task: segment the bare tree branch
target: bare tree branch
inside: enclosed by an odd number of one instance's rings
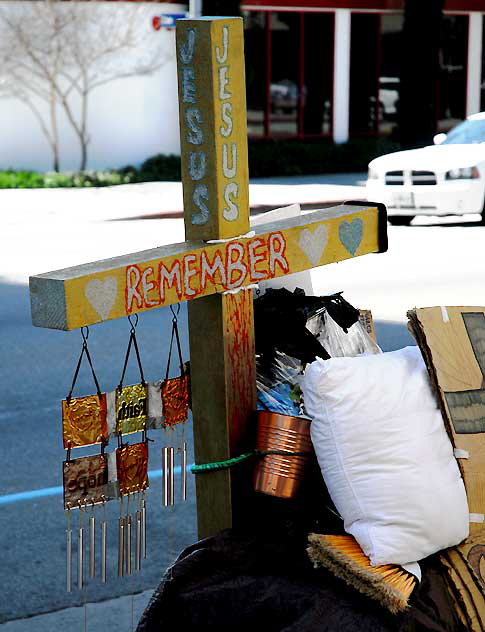
[[[30,3],[9,3],[8,8],[0,7],[0,96],[18,99],[30,108],[52,149],[55,169],[59,169],[59,138],[58,111],[64,113],[79,141],[81,156],[80,168],[85,170],[89,141],[89,97],[94,90],[116,80],[154,73],[168,60],[161,55],[158,47],[147,48],[143,22],[148,19],[147,9],[138,5],[114,7],[92,0],[81,3],[64,2],[60,0],[38,0]],[[42,113],[41,102],[47,104],[47,113]]]

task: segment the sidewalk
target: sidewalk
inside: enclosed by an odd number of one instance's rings
[[[0,252],[0,277],[9,282],[26,284],[31,273],[40,273],[142,250],[165,244],[184,241],[182,186],[180,182],[151,182],[92,189],[0,189],[0,210],[2,214],[2,248]],[[304,209],[317,208],[344,200],[365,198],[365,188],[359,184],[366,179],[364,173],[258,179],[250,181],[250,205],[254,214],[299,202]]]
[[[138,622],[154,591],[149,590],[133,596],[129,595],[115,599],[97,603],[90,603],[83,607],[69,608],[64,610],[12,621],[0,625],[1,632],[43,632],[85,630],[84,622],[89,632],[106,632],[111,629],[120,632],[133,632],[136,628]]]
[[[154,217],[183,217],[183,207],[182,184],[178,182],[149,182],[144,183],[95,188],[19,189],[0,189],[0,207],[2,211],[8,210],[11,215],[20,212],[26,214],[44,212],[51,215],[61,210],[69,215],[81,213],[84,219],[127,219],[144,215]],[[263,206],[275,207],[295,203],[323,203],[339,201],[358,196],[365,196],[365,189],[361,185],[365,182],[366,173],[350,173],[348,174],[330,174],[310,176],[280,177],[255,179],[250,181],[250,207],[255,208]]]

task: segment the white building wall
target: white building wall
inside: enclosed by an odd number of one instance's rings
[[[129,164],[138,166],[146,159],[156,154],[180,153],[175,48],[175,30],[161,29],[157,31],[152,27],[152,18],[163,13],[184,13],[187,8],[185,4],[145,3],[140,17],[142,22],[141,28],[145,31],[144,45],[155,49],[160,45],[160,55],[164,62],[161,68],[151,75],[119,79],[96,89],[91,93],[89,102],[88,125],[91,140],[88,147],[88,169],[118,168]],[[10,98],[0,98],[0,170],[9,168],[47,171],[52,169],[52,152],[34,116],[27,106],[18,100]],[[60,154],[60,170],[78,170],[80,161],[80,149],[79,142],[63,113],[59,108]],[[134,4],[106,2],[110,12],[127,12]],[[15,6],[28,5],[28,2],[7,2],[0,0],[0,8],[4,10],[15,10]],[[46,114],[47,107],[39,100],[35,103]]]

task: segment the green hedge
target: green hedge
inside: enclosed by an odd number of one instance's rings
[[[311,141],[289,140],[253,141],[249,143],[249,167],[250,177],[261,177],[284,176],[367,171],[367,166],[370,160],[380,155],[399,150],[400,146],[396,143],[387,139],[372,139],[352,140],[347,143],[338,145],[320,139],[316,139]]]
[[[53,172],[44,174],[27,171],[16,171],[10,170],[8,171],[0,172],[0,189],[13,188],[63,188],[96,187],[106,186],[130,183],[134,181],[130,175],[126,175],[123,170],[115,171],[84,172],[80,173],[63,172],[59,173]]]
[[[398,144],[386,139],[373,139],[353,140],[341,145],[335,145],[331,142],[317,139],[311,141],[293,140],[249,140],[249,168],[250,178],[365,171],[370,160],[377,156],[396,151],[400,148]],[[0,172],[0,188],[25,188],[98,187],[150,181],[179,181],[181,176],[180,171],[180,157],[172,155],[157,155],[147,160],[139,167],[128,166],[118,170],[100,171],[49,173],[43,174],[26,171],[10,171]]]

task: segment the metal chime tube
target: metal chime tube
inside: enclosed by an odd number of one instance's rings
[[[181,495],[182,501],[186,501],[187,493],[187,477],[186,473],[187,461],[187,445],[185,441],[183,443],[181,462]]]
[[[119,520],[118,545],[118,576],[121,577],[124,575],[124,518],[120,516]]]
[[[168,468],[168,453],[169,447],[162,447],[162,467],[163,489],[163,506],[165,507],[169,505],[169,491]]]
[[[70,528],[66,530],[66,583],[66,588],[67,592],[72,592],[72,531]]]
[[[95,549],[96,527],[96,523],[95,516],[91,516],[90,519],[90,578],[95,578]]]
[[[135,556],[135,571],[140,571],[141,565],[141,549],[142,527],[142,516],[141,511],[136,511],[136,533]]]
[[[132,571],[131,562],[131,528],[132,524],[131,515],[127,515],[125,524],[126,526],[125,542],[126,542],[125,559],[126,565],[125,563],[126,574],[130,575]]]
[[[174,448],[169,446],[169,503],[172,507],[174,504]]]
[[[146,556],[147,549],[146,545],[147,541],[146,534],[147,536],[146,529],[146,503],[145,499],[142,499],[142,507],[141,512],[142,528],[141,533],[142,537],[141,542],[141,555],[142,559],[146,559],[147,555]]]
[[[106,583],[106,573],[107,551],[107,523],[104,519],[101,524],[101,579],[102,583]]]
[[[84,581],[84,574],[83,570],[84,560],[84,530],[81,526],[78,531],[78,588],[80,591],[83,587]]]

